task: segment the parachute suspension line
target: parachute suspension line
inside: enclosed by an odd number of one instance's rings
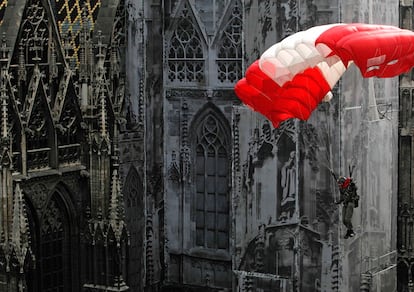
[[[337,2],[338,12],[339,23],[342,23],[342,4],[341,6],[342,0],[338,0]]]
[[[331,140],[331,132],[330,121],[327,121],[326,126],[327,128],[325,132],[326,132],[326,143],[325,147],[326,149],[325,153],[326,155],[326,159],[328,163],[329,167],[330,170],[333,171],[332,151],[331,149],[332,145]]]
[[[343,122],[342,121],[343,117],[342,116],[342,94],[341,90],[342,86],[342,82],[339,80],[337,84],[337,88],[338,88],[337,92],[338,108],[338,122],[337,120],[338,126],[338,153],[339,158],[338,160],[339,166],[339,171],[343,170],[342,169],[342,126]],[[341,237],[343,231],[342,224],[341,220],[343,216],[342,212],[342,208],[338,208],[338,246],[340,253],[340,264],[342,267],[345,259],[344,251],[345,247]],[[338,268],[338,274],[339,286],[342,290],[343,280],[340,274],[342,274]]]

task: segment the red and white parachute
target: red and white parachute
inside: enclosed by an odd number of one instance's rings
[[[236,94],[244,103],[265,116],[277,127],[283,121],[290,118],[298,118],[306,121],[312,112],[322,100],[329,100],[332,96],[331,90],[349,66],[353,63],[359,68],[363,77],[378,77],[383,78],[396,76],[409,70],[414,66],[414,32],[393,26],[353,23],[355,24],[344,24],[343,23],[318,26],[294,34],[277,43],[264,52],[246,71],[246,76],[237,83],[235,87]]]

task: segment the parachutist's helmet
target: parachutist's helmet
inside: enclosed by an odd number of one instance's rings
[[[346,180],[346,178],[342,176],[338,179],[338,182],[337,180],[338,185],[342,185]]]
[[[348,187],[352,181],[352,178],[348,177],[348,178],[342,176],[342,177],[339,178],[337,182],[339,187],[342,189],[344,189]]]

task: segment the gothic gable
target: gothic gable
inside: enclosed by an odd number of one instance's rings
[[[218,42],[225,35],[231,38],[241,38],[242,26],[242,4],[240,0],[234,0],[230,1],[223,11],[223,13],[221,18],[217,25],[212,43],[214,44]],[[234,40],[238,43],[239,43],[239,40]],[[240,42],[241,45],[241,39]]]
[[[206,32],[206,34],[210,36],[214,35],[218,28],[217,26],[222,18],[224,13],[231,2],[231,0],[227,0],[217,1],[212,2],[203,0],[196,0],[194,4],[197,15],[201,22],[200,26],[203,27]]]
[[[62,89],[63,102],[59,103],[56,100],[55,109],[53,112],[56,125],[56,129],[58,152],[58,158],[60,165],[80,164],[81,147],[81,143],[83,139],[83,131],[81,125],[82,121],[82,117],[78,102],[77,101],[77,97],[74,86],[70,79],[66,82],[64,77],[62,81],[64,90]]]
[[[202,21],[201,21],[199,16],[197,12],[197,8],[193,5],[191,1],[187,0],[182,0],[177,6],[171,16],[172,22],[166,32],[172,32],[176,31],[179,26],[184,26],[189,25],[192,27],[189,29],[194,29],[199,38],[206,44],[208,39],[207,36],[201,26]]]
[[[53,117],[56,122],[60,122],[63,118],[63,116],[67,115],[67,111],[71,111],[76,116],[80,116],[80,109],[77,100],[78,99],[75,87],[71,79],[72,75],[68,70],[62,77],[59,83],[59,87],[54,104],[53,109]]]
[[[20,46],[23,48],[24,59],[25,63],[31,64],[38,63],[49,63],[54,57],[56,62],[64,62],[62,49],[59,46],[60,40],[54,19],[48,5],[42,1],[28,0],[25,6],[20,21],[16,24],[20,24],[16,40],[9,39],[14,47],[13,59],[18,63]]]
[[[24,10],[20,28],[18,31],[17,38],[11,43],[13,48],[10,61],[9,69],[12,85],[16,90],[15,95],[20,112],[23,110],[23,106],[27,107],[32,103],[31,96],[37,88],[40,83],[43,83],[48,106],[52,109],[61,86],[61,79],[63,74],[67,74],[66,58],[64,56],[56,26],[47,5],[43,6],[42,2],[29,0]]]
[[[216,32],[213,43],[217,56],[217,78],[219,82],[224,84],[228,83],[233,84],[242,78],[242,28],[242,6],[240,0],[232,1],[228,7]]]
[[[36,169],[51,167],[53,162],[52,154],[55,143],[54,126],[47,96],[43,82],[39,81],[33,81],[34,90],[27,100],[24,107],[24,111],[28,113],[25,120],[27,124],[25,130],[27,143],[29,168]]]

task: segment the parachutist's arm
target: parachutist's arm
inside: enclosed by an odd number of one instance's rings
[[[330,168],[330,172],[333,177],[334,177],[335,181],[337,181],[337,177],[333,170],[331,169]]]
[[[335,204],[340,204],[344,202],[346,198],[346,193],[340,189],[339,191],[340,193],[340,199],[337,201],[335,201]]]

